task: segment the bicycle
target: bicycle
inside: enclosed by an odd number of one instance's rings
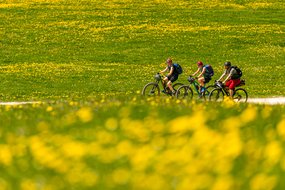
[[[226,96],[230,96],[229,92],[226,87],[222,82],[218,81],[216,81],[215,84],[216,84],[216,88],[211,91],[209,95],[209,100],[212,101],[223,101],[225,95]],[[239,87],[245,85],[245,80],[241,80],[241,82],[237,87],[239,88],[235,88],[233,95],[233,100],[236,102],[242,102],[246,103],[248,98],[248,95],[246,90],[242,88]]]
[[[163,87],[163,92],[167,95],[172,95],[172,93],[168,87],[163,85],[163,78],[166,76],[164,76],[159,73],[157,73],[154,77],[156,81],[155,82],[151,82],[145,85],[142,91],[142,95],[145,96],[160,96],[160,89],[159,84],[160,82]],[[174,90],[179,86],[184,85],[181,83],[176,83],[172,86]]]
[[[205,97],[209,95],[212,88],[215,88],[215,85],[210,85],[207,87],[206,88],[204,92],[199,92],[199,88],[200,84],[198,83],[194,77],[190,76],[189,76],[187,80],[188,80],[190,84],[188,85],[183,85],[178,88],[176,94],[176,98],[179,99],[187,99],[192,100],[194,94],[192,89],[191,86],[192,85],[196,92],[199,96],[199,98],[203,98],[205,101],[206,99]]]

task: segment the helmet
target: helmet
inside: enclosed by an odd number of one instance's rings
[[[224,63],[224,66],[229,66],[230,67],[231,66],[231,62],[228,61]]]
[[[197,62],[197,66],[202,66],[203,64],[203,62],[199,61]]]

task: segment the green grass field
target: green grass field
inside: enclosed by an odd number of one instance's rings
[[[2,0],[0,4],[0,102],[21,101],[37,101],[36,103],[24,105],[0,105],[0,189],[7,190],[102,189],[158,189],[188,190],[193,189],[249,189],[256,190],[285,189],[285,113],[283,105],[274,106],[239,104],[228,101],[222,103],[202,102],[196,101],[188,102],[165,97],[154,99],[141,97],[140,92],[145,84],[154,80],[153,75],[164,67],[166,58],[171,57],[183,66],[184,72],[179,78],[179,82],[187,83],[187,77],[196,70],[196,62],[200,60],[213,66],[215,73],[214,79],[218,79],[223,71],[223,63],[227,60],[240,67],[243,71],[249,97],[263,97],[284,96],[285,50],[285,3],[281,0],[216,0],[212,1],[204,0],[181,1],[167,0],[112,0],[108,1],[98,0]]]
[[[285,30],[284,21],[284,3],[280,1],[259,1],[255,3],[248,1],[232,1],[228,3],[219,1],[210,2],[204,1],[182,1],[178,3],[174,1],[84,1],[76,2],[68,0],[49,1],[45,0],[17,1],[10,0],[0,4],[1,16],[0,26],[1,44],[0,60],[1,68],[1,100],[41,100],[59,98],[78,98],[95,97],[99,94],[107,95],[132,93],[141,89],[145,83],[153,80],[153,75],[164,67],[165,59],[170,56],[177,62],[182,65],[185,71],[180,77],[180,82],[186,82],[187,76],[196,70],[196,61],[201,60],[212,65],[216,72],[214,79],[219,78],[223,70],[223,63],[228,60],[242,68],[247,84],[247,88],[251,97],[266,96],[279,96],[284,95],[283,74],[285,70],[284,34]]]

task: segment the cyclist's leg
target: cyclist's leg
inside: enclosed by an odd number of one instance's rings
[[[166,85],[168,82],[169,81],[168,77],[164,77],[166,78],[163,78],[162,82],[164,89],[166,86]]]
[[[206,81],[204,77],[200,77],[199,79],[198,77],[198,81],[200,85],[199,88],[199,92],[203,92],[205,89],[205,83]]]
[[[229,89],[230,95],[230,97],[233,98],[234,91],[236,86],[238,86],[240,83],[240,79],[233,79],[231,80],[232,82],[229,87],[230,91]]]
[[[230,80],[229,84],[228,88],[229,86],[229,90],[230,98],[233,98],[234,88],[235,90],[235,84],[234,80]]]
[[[230,80],[226,82],[225,85],[225,89],[228,93],[229,88],[230,84],[231,86],[232,80]]]
[[[167,84],[167,85],[173,94],[175,94],[175,90],[173,89],[172,84],[174,82],[178,79],[178,76],[172,75],[169,79],[169,80]]]

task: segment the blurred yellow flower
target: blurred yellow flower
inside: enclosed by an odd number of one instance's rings
[[[115,118],[110,118],[106,120],[105,124],[106,128],[112,131],[116,130],[118,127],[118,120]]]
[[[51,112],[53,110],[52,106],[48,106],[46,109],[47,112]]]
[[[12,164],[13,155],[12,154],[10,147],[7,145],[0,144],[0,165],[2,164],[6,166],[10,166],[8,165]]]
[[[280,137],[282,137],[283,141],[285,141],[285,118],[283,119],[278,123],[277,127],[277,131]]]
[[[243,123],[247,123],[255,120],[257,116],[257,111],[256,107],[252,106],[248,106],[248,108],[242,112],[242,115],[241,113],[240,118]]]
[[[20,185],[21,189],[22,190],[37,190],[38,189],[35,182],[29,179],[24,179],[21,183]]]
[[[93,118],[93,114],[91,108],[87,107],[82,107],[84,108],[79,109],[76,114],[82,122],[87,123],[85,122],[90,122]]]
[[[114,170],[112,174],[112,179],[115,184],[121,185],[126,184],[129,180],[131,175],[129,170],[123,168],[119,168],[119,169]]]
[[[252,190],[267,190],[274,189],[274,188],[276,185],[278,178],[274,176],[269,176],[265,174],[261,173],[262,174],[257,174],[257,175],[253,177],[250,183],[250,186]]]
[[[62,150],[64,155],[67,157],[69,157],[75,159],[81,159],[84,155],[85,157],[86,151],[86,144],[79,142],[73,141],[69,141],[71,142],[65,142],[61,147]]]
[[[270,143],[266,145],[264,152],[265,159],[269,162],[268,163],[272,165],[275,164],[280,161],[282,154],[282,148],[278,141],[271,141],[273,142],[268,142]]]

